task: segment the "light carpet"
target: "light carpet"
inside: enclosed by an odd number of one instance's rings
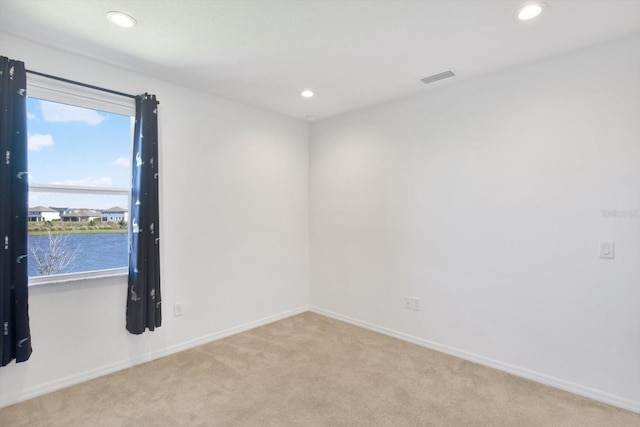
[[[227,338],[1,409],[0,423],[3,427],[24,426],[109,426],[447,426],[640,426],[640,415],[578,396],[315,314],[308,312]]]

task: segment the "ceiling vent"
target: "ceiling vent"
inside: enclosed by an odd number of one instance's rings
[[[448,71],[437,74],[421,79],[420,81],[425,84],[429,84],[440,80],[455,76],[455,74],[451,71]]]

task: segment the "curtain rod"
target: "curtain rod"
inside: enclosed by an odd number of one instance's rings
[[[32,74],[72,84],[105,92],[117,95],[135,99],[137,96],[133,95],[101,87],[88,84],[64,78],[43,73],[27,69],[26,72]]]

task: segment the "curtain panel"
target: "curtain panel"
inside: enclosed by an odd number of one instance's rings
[[[130,224],[128,292],[126,316],[126,329],[133,334],[141,334],[147,329],[152,331],[161,325],[161,308],[159,252],[160,240],[158,184],[158,139],[157,114],[158,104],[155,95],[144,94],[136,97],[136,112],[134,132],[133,165]]]
[[[28,311],[28,233],[27,229],[28,213],[27,137],[26,98],[26,73],[24,63],[0,56],[0,240],[0,319],[2,323],[0,346],[1,366],[5,366],[13,360],[20,362],[28,360],[32,352]]]

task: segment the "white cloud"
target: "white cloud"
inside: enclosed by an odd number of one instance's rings
[[[93,187],[108,187],[112,185],[112,177],[102,177],[100,178],[88,177],[86,178],[76,180],[72,179],[51,182],[51,184],[58,185],[86,186]]]
[[[83,122],[89,125],[96,125],[101,123],[106,117],[93,110],[75,106],[45,101],[41,100],[40,103],[43,119],[48,122],[74,122],[76,121]]]
[[[32,120],[36,118],[35,114],[28,112],[27,113],[27,118],[28,120]]]
[[[54,145],[54,141],[51,134],[29,134],[28,137],[28,150],[33,151],[39,151],[41,148]]]
[[[113,162],[112,165],[117,166],[125,167],[125,168],[130,166],[130,161],[128,158],[124,157],[120,157]]]

